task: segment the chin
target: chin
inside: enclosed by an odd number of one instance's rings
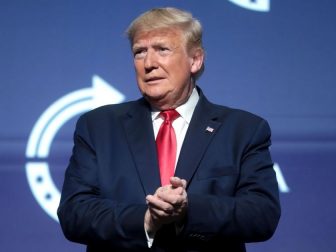
[[[156,94],[152,93],[147,93],[143,95],[146,99],[152,106],[157,108],[161,110],[166,107],[169,106],[165,95],[161,93]]]
[[[145,93],[144,95],[148,100],[159,101],[163,99],[164,99],[165,96],[162,94],[161,94]]]
[[[157,100],[164,98],[167,94],[167,92],[162,90],[162,88],[156,87],[148,87],[150,88],[146,88],[144,91],[145,96],[146,96],[152,99]]]

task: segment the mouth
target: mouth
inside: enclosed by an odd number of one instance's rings
[[[145,79],[145,82],[149,84],[153,84],[158,82],[164,79],[163,77],[159,77],[155,76],[156,77],[150,77]]]

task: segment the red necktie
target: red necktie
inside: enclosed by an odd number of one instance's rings
[[[162,186],[166,185],[170,183],[170,178],[174,175],[176,156],[176,137],[174,129],[172,126],[172,122],[178,117],[179,117],[179,113],[175,110],[167,110],[160,113],[164,118],[164,122],[161,124],[156,140],[157,149],[159,165],[161,182]]]

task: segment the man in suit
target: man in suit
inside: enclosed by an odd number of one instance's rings
[[[273,234],[279,221],[280,211],[277,182],[269,150],[271,133],[268,124],[264,119],[247,112],[210,103],[196,84],[196,80],[204,69],[204,52],[202,46],[202,31],[200,23],[190,13],[174,8],[161,8],[148,11],[133,21],[127,31],[132,49],[138,85],[143,97],[136,101],[101,107],[85,114],[78,120],[75,132],[73,153],[66,172],[58,214],[61,226],[66,237],[71,241],[87,244],[87,251],[95,252],[108,251],[225,251],[238,252],[245,251],[245,243],[268,240]],[[165,127],[171,145],[167,147],[162,132]],[[168,149],[163,155],[162,147]]]

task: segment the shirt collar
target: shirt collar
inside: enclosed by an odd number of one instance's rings
[[[180,106],[176,108],[176,110],[185,121],[189,124],[191,120],[192,116],[193,113],[199,99],[199,95],[196,89],[197,88],[194,88],[191,95],[190,96],[186,102]],[[158,116],[160,112],[161,111],[152,111],[151,115],[152,117],[152,121],[154,121]]]

